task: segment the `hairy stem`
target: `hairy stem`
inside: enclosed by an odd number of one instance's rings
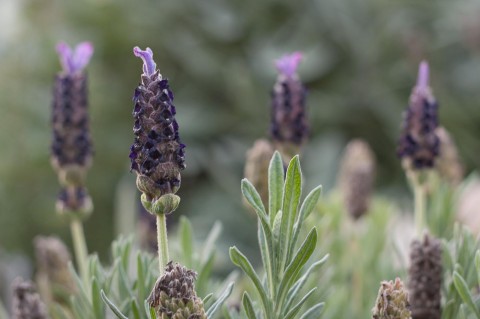
[[[87,265],[87,256],[88,256],[86,243],[82,221],[76,218],[71,221],[70,225],[73,242],[77,266],[79,270],[82,279],[85,284],[88,284],[87,271],[88,266]]]
[[[157,222],[157,231],[158,251],[159,263],[160,275],[164,274],[165,267],[169,261],[168,242],[167,235],[166,218],[166,214],[156,214]]]
[[[415,206],[414,210],[415,216],[415,223],[417,234],[419,237],[421,236],[426,223],[425,222],[425,211],[426,207],[425,202],[426,198],[426,194],[424,185],[417,179],[413,181],[414,197]]]

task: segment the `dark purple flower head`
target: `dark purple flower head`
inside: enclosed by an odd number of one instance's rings
[[[77,45],[73,51],[65,42],[60,42],[56,48],[57,52],[59,55],[60,59],[64,72],[71,74],[81,71],[86,67],[89,62],[94,50],[93,45],[89,42],[83,42]]]
[[[429,86],[429,68],[427,62],[422,61],[419,67],[419,71],[416,85],[413,89],[410,98],[409,106],[404,115],[404,121],[397,151],[398,156],[403,159],[408,167],[415,170],[419,170],[433,168],[436,159],[439,154],[440,143],[436,131],[438,124],[438,105],[433,95]]]
[[[280,150],[283,155],[290,158],[299,153],[301,147],[307,140],[309,130],[306,115],[305,99],[306,97],[306,89],[298,77],[297,72],[298,65],[302,58],[301,53],[297,52],[284,56],[275,62],[279,74],[275,85],[272,92],[271,126],[270,134],[276,148]]]
[[[148,200],[156,200],[165,194],[174,193],[179,189],[181,180],[180,171],[185,168],[185,155],[184,151],[185,145],[181,143],[178,131],[178,124],[175,118],[176,111],[173,102],[173,94],[170,89],[168,81],[162,77],[153,59],[153,52],[148,48],[144,51],[135,46],[134,54],[143,60],[143,72],[140,85],[135,90],[133,100],[134,104],[133,113],[134,120],[133,132],[136,137],[130,151],[131,169],[137,173],[137,186],[147,196]]]
[[[92,159],[92,145],[89,127],[87,83],[87,77],[84,70],[93,52],[93,46],[87,42],[82,42],[73,51],[65,43],[61,43],[56,47],[64,70],[56,75],[53,93],[52,114],[53,141],[51,147],[51,158],[53,167],[58,173],[62,184],[66,187],[82,187],[84,183],[84,177]]]

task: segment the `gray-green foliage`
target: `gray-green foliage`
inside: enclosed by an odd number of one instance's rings
[[[445,300],[442,316],[442,319],[469,318],[480,318],[480,303],[478,289],[480,282],[480,243],[468,230],[456,224],[452,240],[443,240],[444,278],[443,293]]]
[[[255,293],[244,292],[242,301],[243,309],[249,319],[261,318],[265,319],[286,318],[318,318],[323,306],[323,302],[317,302],[305,311],[303,307],[308,300],[312,301],[316,286],[305,293],[302,289],[314,269],[326,261],[326,256],[314,262],[306,270],[306,265],[313,253],[317,244],[317,230],[313,226],[301,244],[297,245],[303,226],[304,221],[314,208],[321,194],[321,186],[312,190],[300,206],[300,200],[302,192],[302,175],[298,156],[294,157],[290,162],[284,179],[284,166],[280,155],[277,151],[271,160],[269,168],[269,203],[267,212],[258,193],[250,182],[246,179],[242,180],[242,192],[247,201],[254,209],[258,217],[258,240],[265,274],[265,278],[261,279],[246,256],[235,247],[230,248],[230,257],[233,263],[242,269],[252,282],[254,287]]]

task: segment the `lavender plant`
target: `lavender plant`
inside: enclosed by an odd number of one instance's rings
[[[233,263],[242,269],[254,285],[255,294],[251,295],[245,290],[242,301],[244,311],[249,319],[260,318],[268,319],[279,318],[318,318],[324,305],[322,301],[305,310],[301,311],[307,300],[312,299],[317,288],[312,288],[305,294],[301,293],[303,287],[314,271],[327,260],[327,256],[310,264],[309,268],[304,269],[314,251],[317,243],[317,232],[315,226],[311,229],[303,242],[297,247],[297,242],[302,231],[305,218],[312,212],[321,194],[321,186],[316,187],[306,197],[300,207],[300,199],[302,191],[302,175],[298,156],[293,157],[288,166],[285,179],[282,159],[279,152],[275,152],[270,163],[268,176],[269,190],[268,213],[263,204],[260,196],[252,184],[246,179],[242,180],[242,192],[245,198],[254,209],[258,217],[258,239],[266,278],[262,281],[246,256],[235,247],[230,248],[230,257]]]
[[[82,42],[73,51],[66,43],[60,43],[57,48],[63,70],[56,76],[53,94],[52,115],[53,139],[51,147],[51,163],[57,173],[62,189],[59,194],[56,207],[59,214],[67,216],[70,222],[75,250],[76,260],[83,280],[88,281],[86,268],[87,252],[82,222],[92,211],[92,203],[85,187],[85,181],[86,173],[91,164],[92,158],[92,146],[89,128],[87,84],[87,77],[84,70],[93,54],[93,47],[91,43]]]

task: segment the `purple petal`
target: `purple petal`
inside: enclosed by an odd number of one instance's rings
[[[429,85],[429,67],[428,62],[424,61],[422,61],[419,66],[419,68],[417,80],[417,87],[421,89],[426,89]]]
[[[278,71],[282,74],[288,77],[289,77],[293,76],[296,72],[299,64],[302,59],[302,53],[298,52],[295,52],[291,54],[287,54],[280,58],[275,61],[275,65]]]
[[[148,76],[150,76],[155,73],[156,67],[156,65],[153,59],[153,53],[151,49],[147,47],[145,51],[141,50],[138,46],[134,47],[133,51],[135,56],[140,57],[143,61],[143,72]]]
[[[56,49],[59,56],[60,60],[63,70],[67,73],[72,74],[78,71],[82,71],[86,66],[90,60],[94,50],[93,45],[89,42],[82,42],[76,46],[75,50],[72,50],[65,42],[61,42],[57,45]]]
[[[93,54],[94,50],[92,43],[88,42],[82,42],[76,46],[75,51],[73,55],[72,63],[74,68],[73,72],[80,71],[84,69],[86,67],[90,60]]]
[[[56,49],[57,52],[59,56],[62,67],[65,72],[70,73],[73,68],[72,63],[71,65],[73,53],[70,47],[65,42],[61,42],[57,44]]]

